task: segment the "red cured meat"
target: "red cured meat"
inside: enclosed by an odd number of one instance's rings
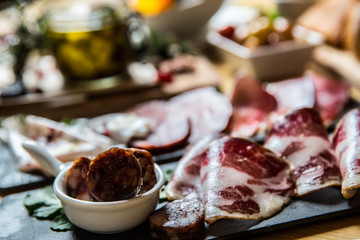
[[[339,162],[338,162],[340,169],[342,177],[342,195],[347,199],[352,198],[356,193],[358,188],[360,188],[360,108],[356,108],[344,115],[344,116],[337,125],[334,133],[333,144]]]
[[[298,109],[306,107],[311,108],[315,106],[315,88],[313,82],[311,78],[307,76],[297,78],[289,79],[269,84],[266,87],[266,91],[275,97],[276,100],[278,104],[277,112],[283,112],[292,111]]]
[[[269,150],[254,142],[245,139],[235,138],[225,136],[211,142],[206,150],[201,156],[201,163],[200,174],[202,182],[203,200],[205,208],[205,219],[207,223],[212,223],[222,218],[253,219],[260,219],[268,217],[279,211],[283,205],[287,203],[293,193],[294,186],[289,176],[290,169],[288,164],[285,160]]]
[[[276,124],[271,130],[270,135],[276,135],[281,137],[292,136],[301,136],[305,137],[312,136],[317,136],[328,140],[328,135],[320,116],[316,111],[309,108],[305,108],[303,109],[297,110],[289,114],[281,121]]]
[[[140,116],[145,117],[151,120],[151,133],[144,139],[136,139],[129,144],[133,147],[141,148],[147,150],[153,154],[170,151],[170,150],[182,147],[186,144],[191,132],[190,123],[188,117],[183,114],[178,114],[178,109],[175,109],[164,101],[154,100],[141,104],[130,110],[127,112],[137,114]]]
[[[190,119],[191,125],[191,135],[189,139],[190,144],[200,140],[204,136],[211,134],[222,132],[228,125],[233,110],[228,98],[222,94],[216,91],[216,89],[212,87],[205,87],[186,92],[171,99],[170,102],[174,109],[177,109],[178,114],[184,114]]]
[[[200,155],[211,141],[219,137],[219,134],[213,134],[205,137],[193,145],[189,147],[183,156],[179,161],[178,165],[173,174],[173,175],[166,188],[166,194],[169,200],[181,199],[184,198],[195,198],[202,199],[202,195],[200,177]]]
[[[288,160],[292,167],[292,174],[296,183],[298,197],[323,188],[336,185],[340,185],[341,181],[340,173],[337,165],[337,161],[326,131],[321,118],[319,114],[316,110],[308,108],[304,108],[292,112],[285,116],[283,120],[275,124],[268,137],[265,143],[265,147],[281,154]]]
[[[235,79],[235,83],[233,91],[231,95],[231,102],[234,109],[228,131],[232,137],[250,137],[263,134],[267,127],[267,118],[268,114],[276,109],[277,105],[275,98],[266,92],[261,85],[261,84],[251,77],[243,75],[244,76],[239,76]]]
[[[316,108],[320,113],[324,121],[325,125],[329,125],[335,121],[340,115],[344,109],[345,105],[349,100],[349,87],[343,82],[327,77],[316,74],[310,74],[311,78],[313,81],[315,87],[316,97]]]

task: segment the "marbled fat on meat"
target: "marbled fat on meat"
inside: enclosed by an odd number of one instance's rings
[[[360,188],[360,108],[356,108],[347,113],[341,120],[336,127],[333,139],[333,144],[337,156],[342,177],[342,195],[347,199],[352,198],[356,193],[358,188]]]
[[[317,111],[309,108],[302,108],[286,115],[284,119],[275,124],[268,137],[265,143],[265,147],[281,154],[288,160],[292,167],[292,174],[296,183],[298,197],[323,188],[336,185],[340,185],[341,181],[340,173],[337,164],[337,160],[321,118]]]
[[[206,151],[201,156],[201,163],[200,174],[202,183],[203,199],[205,210],[205,219],[207,223],[212,223],[223,218],[248,219],[261,219],[271,216],[281,210],[282,206],[288,202],[294,191],[294,185],[289,176],[290,169],[288,164],[285,160],[269,150],[254,142],[244,139],[236,138],[225,136],[211,142]]]
[[[186,198],[195,198],[202,199],[201,183],[200,176],[200,155],[211,141],[219,137],[219,134],[212,134],[202,138],[202,139],[193,145],[190,146],[180,160],[175,170],[171,179],[166,187],[166,194],[169,200],[172,200]]]

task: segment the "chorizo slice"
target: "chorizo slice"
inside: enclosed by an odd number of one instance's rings
[[[142,170],[142,179],[143,183],[139,192],[139,194],[140,194],[144,193],[153,188],[154,185],[156,184],[157,180],[154,167],[154,161],[150,152],[146,150],[142,149],[134,148],[127,148],[126,150],[130,152],[139,160]]]
[[[93,201],[95,200],[90,193],[87,186],[87,175],[89,167],[91,160],[88,158],[84,157],[80,157],[74,162],[72,166],[69,170],[66,176],[66,189],[69,196],[82,200]]]
[[[175,239],[179,240],[186,239],[197,239],[202,237],[204,232],[205,225],[204,218],[204,209],[202,203],[197,199],[182,199],[170,202],[165,205],[152,213],[149,217],[150,227],[150,233],[152,237],[160,239]]]
[[[90,192],[97,201],[114,201],[128,199],[136,196],[140,188],[141,184],[142,171],[138,159],[130,152],[120,148],[114,147],[97,155],[90,164],[87,176],[87,185]]]

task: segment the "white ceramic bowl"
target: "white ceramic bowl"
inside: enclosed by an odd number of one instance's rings
[[[161,33],[170,32],[174,32],[177,36],[182,37],[186,37],[195,34],[205,28],[208,21],[213,15],[221,6],[224,0],[183,0],[173,6],[169,9],[157,15],[145,16],[145,21],[148,25]]]
[[[159,166],[155,163],[155,170],[157,178],[157,183],[152,189],[140,196],[131,199],[111,202],[93,202],[80,200],[70,197],[66,192],[65,181],[67,173],[71,166],[64,168],[55,179],[53,186],[55,194],[60,200],[65,214],[72,223],[81,228],[96,233],[102,233],[100,234],[122,232],[128,230],[144,222],[151,212],[155,210],[159,199],[159,192],[165,181],[164,175]]]
[[[232,40],[222,36],[214,30],[210,30],[207,35],[207,41],[217,49],[229,67],[231,72],[235,72],[239,69],[243,69],[251,76],[261,81],[269,81],[280,80],[291,77],[302,75],[307,63],[311,60],[313,51],[316,46],[320,45],[323,40],[322,35],[318,33],[308,31],[307,41],[290,40],[282,42],[274,46],[260,46],[254,49],[251,49],[239,44]]]

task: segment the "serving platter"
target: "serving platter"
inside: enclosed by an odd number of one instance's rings
[[[268,219],[262,221],[244,220],[221,220],[206,226],[206,230],[204,235],[204,239],[237,239],[240,237],[246,237],[281,229],[300,225],[326,219],[331,219],[360,212],[360,194],[349,200],[343,198],[339,188],[331,187],[308,195],[300,198],[295,198],[276,215]],[[71,231],[59,232],[55,232],[50,229],[50,222],[46,220],[38,220],[28,215],[27,211],[23,205],[23,200],[28,191],[5,196],[0,204],[0,211],[3,215],[0,219],[0,238],[17,240],[30,238],[37,239],[52,239],[56,240],[77,239],[152,239],[150,235],[148,222],[145,222],[141,225],[129,231],[123,233],[104,235],[94,234],[78,228]],[[174,169],[177,164],[177,160],[165,163],[160,163],[162,170]],[[167,202],[163,202],[157,206],[160,207]],[[39,191],[37,189],[30,191]]]

